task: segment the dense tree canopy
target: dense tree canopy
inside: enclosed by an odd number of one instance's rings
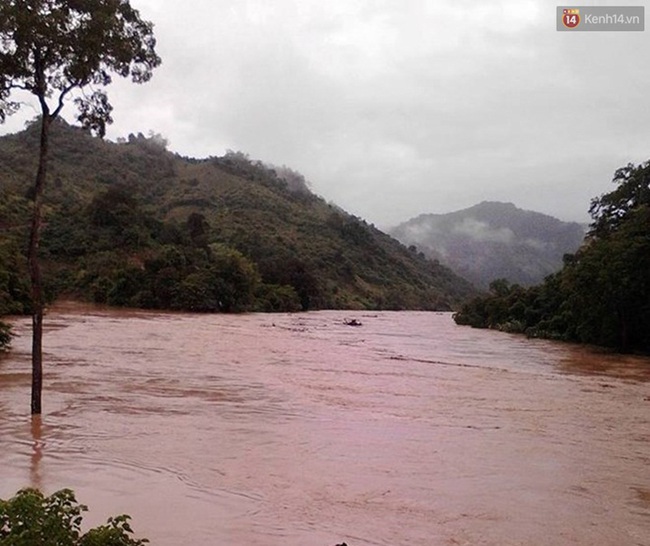
[[[590,343],[616,348],[622,351],[650,351],[650,162],[636,166],[630,165],[616,171],[613,182],[617,184],[616,189],[593,200],[590,209],[592,219],[591,230],[582,247],[575,255],[566,255],[563,270],[547,278],[543,284],[527,289],[509,285],[501,281],[493,283],[490,295],[476,299],[466,305],[455,315],[456,323],[526,333],[530,335]]]
[[[650,206],[650,161],[638,166],[631,164],[617,170],[612,181],[618,185],[615,190],[592,200],[590,211],[593,220],[590,233],[596,237],[606,237],[616,232],[627,219],[641,208]]]
[[[53,119],[60,113],[68,97],[73,95],[78,111],[78,119],[83,125],[100,135],[104,134],[106,124],[111,122],[110,113],[112,109],[103,88],[111,83],[113,74],[130,78],[138,84],[150,79],[153,70],[161,61],[155,52],[155,40],[150,22],[141,20],[138,12],[125,0],[4,0],[0,5],[0,122],[20,108],[20,102],[11,98],[15,91],[22,90],[34,95],[38,100],[43,116]],[[92,85],[92,90],[86,94],[76,92]]]
[[[14,314],[22,314],[30,311],[30,290],[29,286],[26,260],[23,254],[24,242],[26,235],[24,218],[28,214],[26,201],[6,191],[0,191],[0,316]],[[8,346],[11,338],[9,326],[0,321],[0,350]]]

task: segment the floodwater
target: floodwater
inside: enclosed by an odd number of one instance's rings
[[[94,527],[111,515],[130,513],[137,536],[148,536],[153,546],[330,546],[345,541],[349,546],[526,545],[650,546],[650,359],[603,354],[587,348],[456,326],[448,314],[319,312],[290,315],[201,315],[112,310],[64,303],[47,314],[44,413],[41,420],[29,418],[29,320],[17,319],[13,352],[0,358],[0,498],[7,498],[23,486],[38,486],[48,494],[66,486],[75,489],[79,500],[91,507],[84,521]],[[344,318],[357,318],[363,326],[345,326]]]

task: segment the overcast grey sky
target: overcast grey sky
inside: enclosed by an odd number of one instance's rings
[[[541,0],[257,0],[131,0],[144,18],[153,21],[163,64],[144,87],[117,81],[108,90],[116,111],[109,138],[152,130],[169,138],[171,150],[194,157],[224,154],[227,149],[240,150],[254,158],[300,170],[311,183],[314,192],[384,229],[422,213],[453,211],[486,200],[510,201],[521,207],[550,214],[566,220],[586,221],[590,198],[614,188],[610,181],[616,167],[650,159],[649,55],[650,32],[557,33],[556,2]],[[609,0],[586,2],[578,5],[643,5]],[[13,119],[0,132],[22,129],[22,120]]]

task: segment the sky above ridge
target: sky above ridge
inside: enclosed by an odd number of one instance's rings
[[[140,86],[117,80],[107,90],[115,109],[108,139],[151,130],[168,138],[170,150],[193,157],[221,155],[228,149],[243,151],[252,158],[298,170],[310,181],[313,192],[384,229],[423,213],[442,213],[465,208],[484,200],[505,201],[567,220],[586,221],[590,199],[614,188],[611,182],[613,171],[629,162],[638,163],[650,159],[650,109],[648,105],[650,32],[557,32],[556,3],[543,0],[327,0],[193,0],[131,0],[144,19],[153,21],[162,63],[148,84]],[[19,130],[37,111],[29,108],[0,127],[0,134]],[[581,4],[592,6],[643,5],[610,0]],[[73,120],[73,107],[69,104],[65,117]]]

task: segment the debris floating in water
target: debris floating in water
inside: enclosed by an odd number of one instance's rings
[[[362,323],[356,319],[345,319],[344,323],[349,326],[362,326]],[[346,546],[348,546],[344,544],[346,543],[342,543]],[[342,546],[340,545],[335,545],[338,546]]]

